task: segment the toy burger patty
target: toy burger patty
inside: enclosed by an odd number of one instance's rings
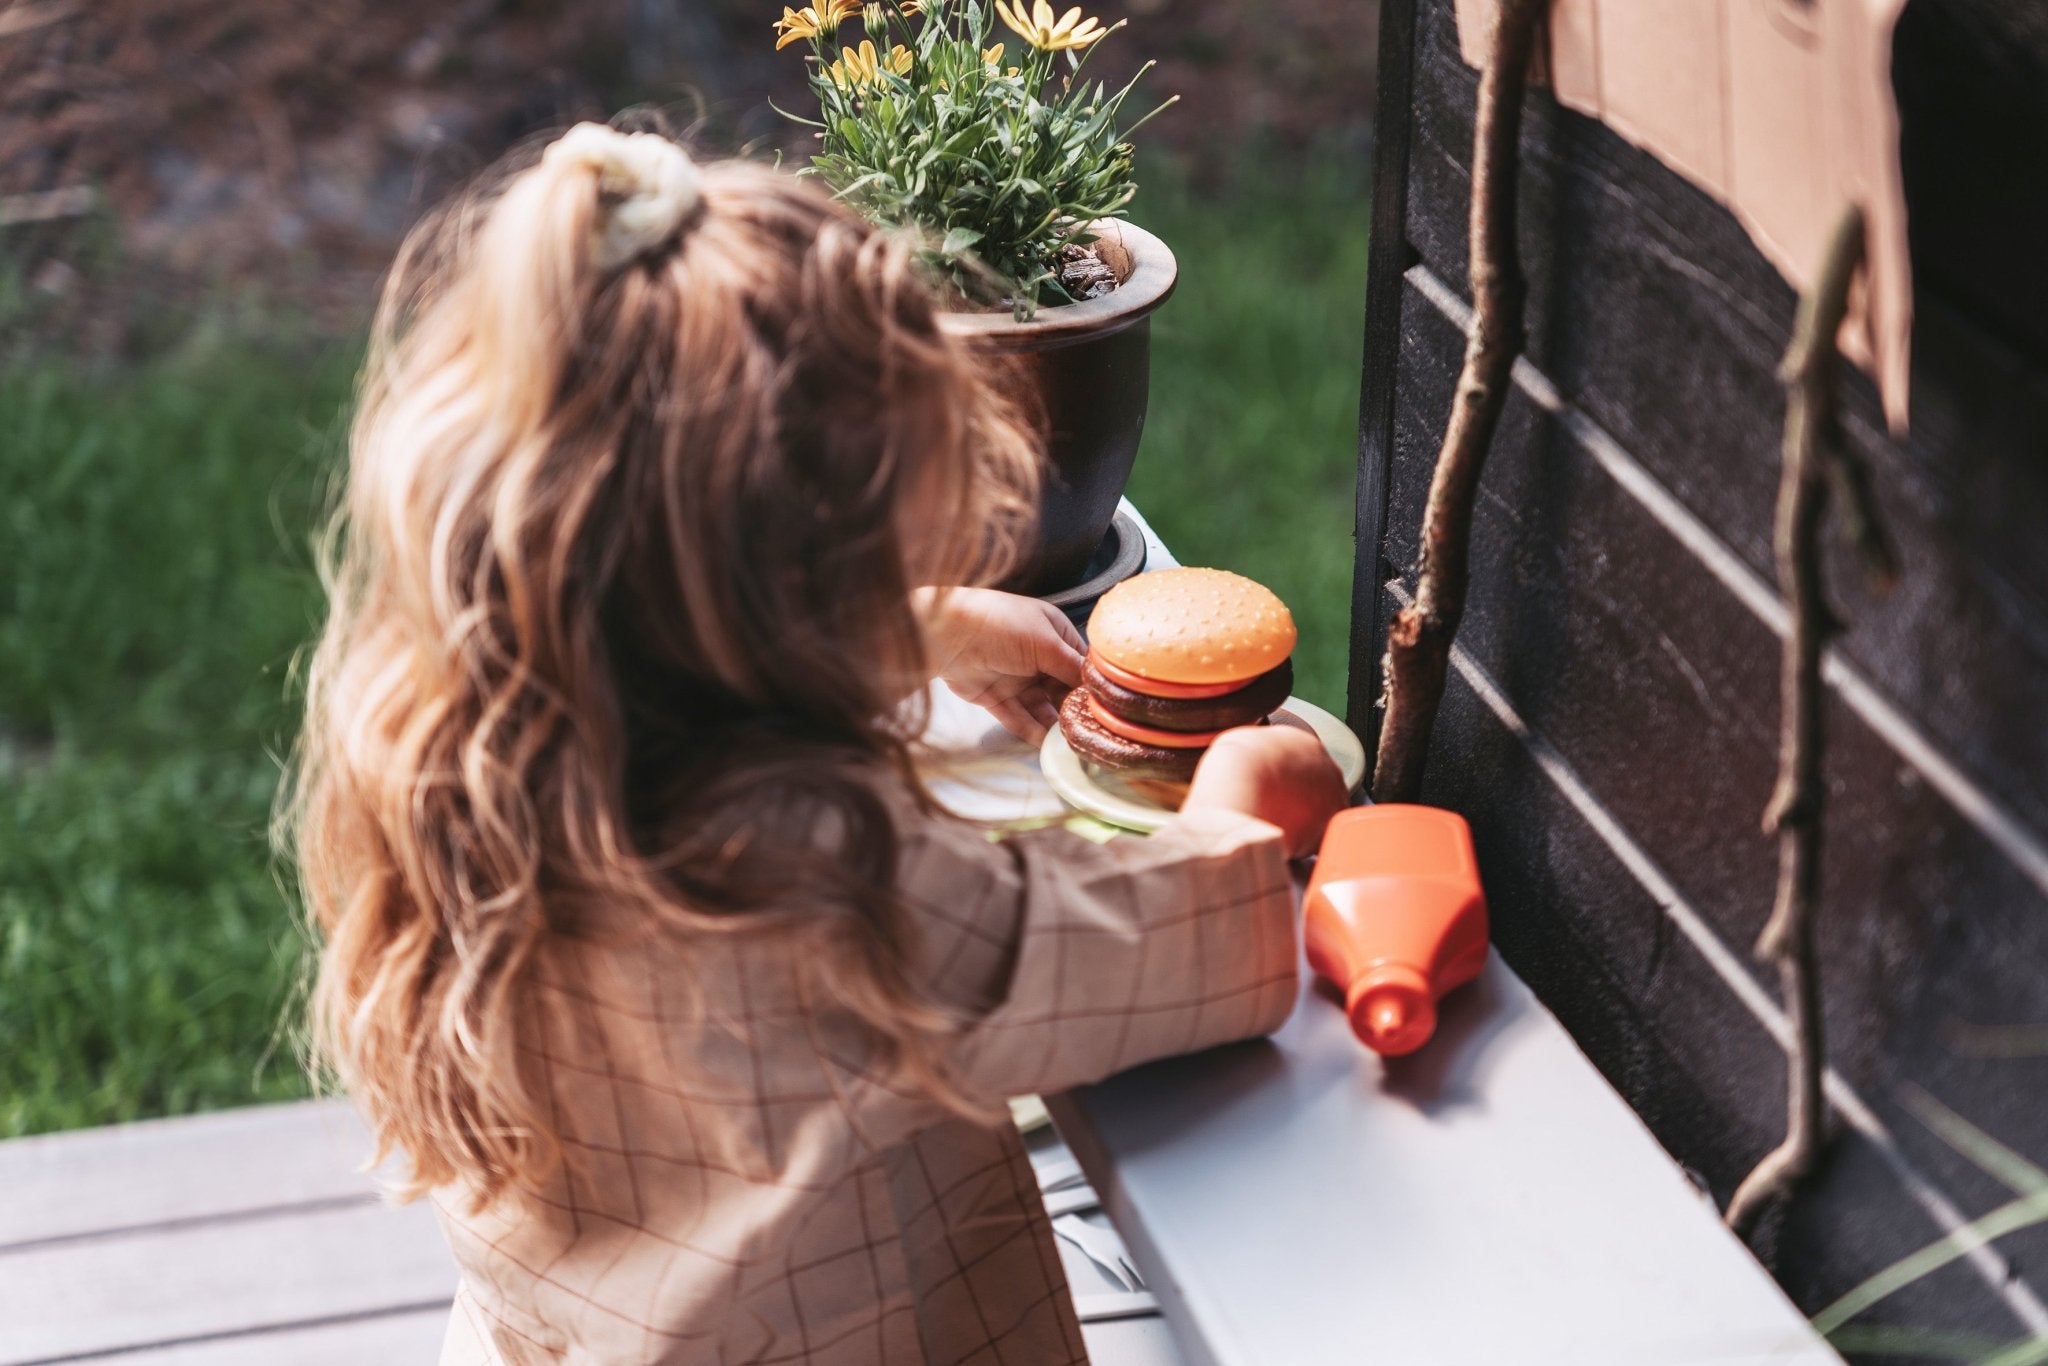
[[[1260,723],[1289,697],[1294,682],[1290,657],[1298,635],[1288,609],[1270,590],[1243,576],[1216,569],[1182,568],[1139,575],[1116,586],[1101,599],[1087,623],[1090,645],[1081,686],[1069,694],[1059,714],[1067,744],[1084,760],[1135,777],[1187,780],[1209,744],[1226,728]]]

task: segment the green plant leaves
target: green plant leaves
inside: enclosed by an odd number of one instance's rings
[[[872,220],[917,231],[935,272],[960,295],[983,305],[1007,301],[1024,313],[1039,302],[1064,300],[1055,278],[1058,255],[1090,219],[1121,214],[1137,190],[1127,129],[1117,126],[1122,105],[1138,77],[1117,92],[1076,78],[1082,63],[1070,52],[1064,75],[1055,59],[996,33],[994,12],[975,0],[959,5],[936,0],[904,30],[911,71],[863,81],[845,78],[844,49],[836,39],[813,40],[812,87],[820,102],[820,120],[795,120],[823,129],[822,145],[807,169]],[[982,54],[999,45],[1000,57],[992,64]],[[838,60],[843,84],[827,71]]]
[[[2048,1172],[1976,1127],[1919,1087],[1908,1085],[1901,1092],[1901,1103],[1939,1138],[2019,1196],[1874,1274],[1816,1314],[1812,1326],[1842,1347],[1868,1333],[1882,1335],[1885,1330],[1850,1330],[1849,1321],[1892,1294],[2004,1236],[2048,1221]],[[1981,1366],[2035,1366],[2048,1360],[2048,1338],[2035,1338],[1972,1357]]]

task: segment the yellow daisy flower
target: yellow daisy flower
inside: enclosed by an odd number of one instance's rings
[[[880,55],[872,42],[864,39],[857,48],[847,47],[840,57],[826,68],[826,72],[835,85],[843,89],[883,84],[883,72],[907,76],[912,69],[913,57],[909,50],[901,44],[896,45],[886,57]]]
[[[1047,0],[1036,0],[1027,16],[1023,0],[995,0],[995,10],[1004,23],[1033,47],[1046,52],[1086,47],[1108,33],[1092,16],[1084,19],[1078,6],[1057,17]]]
[[[780,35],[776,44],[777,51],[795,41],[833,36],[841,22],[862,11],[862,0],[819,0],[818,4],[797,10],[785,7],[782,18],[774,22],[773,27]]]

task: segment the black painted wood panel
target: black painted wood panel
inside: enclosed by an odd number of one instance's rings
[[[1748,950],[1770,907],[1776,853],[1757,826],[1775,771],[1778,637],[1554,416],[1516,392],[1483,481],[1463,646],[1535,735],[1676,887],[1684,908],[1658,904],[1516,736],[1457,678],[1439,723],[1426,795],[1473,820],[1503,950],[1672,1152],[1722,1199],[1783,1129],[1783,1059],[1763,1024],[1681,928],[1691,914],[1775,1000],[1774,976],[1753,969]],[[2048,839],[2048,356],[2022,324],[2048,317],[2048,296],[2010,307],[2048,284],[2048,270],[1920,269],[1921,251],[2048,238],[2048,190],[1976,196],[1974,212],[2017,219],[1986,232],[1967,215],[1925,213],[1919,194],[1964,195],[1998,149],[1929,174],[1930,130],[1982,130],[1992,109],[2048,94],[2013,77],[2038,55],[2025,36],[1970,101],[1947,97],[1974,35],[2020,27],[2016,7],[1915,0],[1899,35],[1926,48],[1896,61],[1907,124],[1909,205],[1918,235],[1913,431],[1894,440],[1863,377],[1847,383],[1848,435],[1869,462],[1905,571],[1895,594],[1872,595],[1845,554],[1829,565],[1850,628],[1840,647],[1852,666],[2033,841]],[[1844,1127],[1824,1178],[1763,1233],[1760,1251],[1798,1302],[1812,1310],[1940,1231],[1907,1186],[1921,1179],[1969,1218],[2009,1198],[1910,1115],[1900,1101],[1918,1087],[2048,1166],[2048,1056],[1989,1057],[1987,1027],[2048,1022],[2048,895],[1881,734],[1837,697],[1828,708],[1830,804],[1821,931],[1830,1060],[1895,1141],[1911,1176]],[[1530,358],[1561,394],[1767,584],[1782,396],[1774,377],[1796,298],[1727,212],[1645,153],[1537,92],[1525,119],[1522,248],[1532,286]],[[1461,356],[1459,326],[1412,275],[1399,294],[1396,341],[1368,326],[1367,369],[1389,368],[1393,383],[1361,416],[1385,508],[1383,538],[1359,546],[1359,575],[1413,564],[1421,504]],[[1415,0],[1411,57],[1401,256],[1463,297],[1473,74],[1459,61],[1449,0]],[[1960,1264],[1890,1300],[1872,1320],[2019,1336],[2009,1297]],[[1371,679],[1394,596],[1378,592],[1375,617],[1354,630],[1354,677]],[[2048,1230],[2000,1242],[2015,1278],[2048,1266]],[[2002,281],[2004,311],[1986,308],[1986,280]]]
[[[1445,699],[1427,799],[1470,816],[1495,920],[1495,942],[1673,1154],[1723,1202],[1751,1156],[1775,1140],[1782,1110],[1765,1105],[1747,1120],[1730,1106],[1731,1079],[1748,1078],[1757,1097],[1778,1093],[1772,1048],[1759,1022],[1715,984],[1709,967],[1532,763],[1527,752],[1455,676]],[[1870,1144],[1852,1131],[1837,1135],[1826,1170],[1791,1219],[1769,1229],[1768,1263],[1795,1301],[1811,1311],[1942,1233],[1897,1191],[1896,1179]],[[1869,1316],[1869,1322],[1930,1329],[2016,1335],[1973,1269],[1958,1265],[1911,1286]],[[1971,1215],[2004,1197],[1939,1149],[1918,1154]],[[1616,975],[1606,957],[1613,939],[1640,938],[1644,976]],[[2048,1249],[2037,1235],[2025,1245],[2001,1244],[2024,1265],[2037,1265]]]
[[[1412,0],[1387,0],[1381,15],[1372,190],[1372,250],[1368,263],[1354,530],[1354,573],[1351,620],[1351,655],[1367,664],[1350,669],[1347,691],[1347,722],[1364,743],[1368,755],[1376,754],[1379,728],[1379,661],[1384,645],[1381,625],[1386,613],[1383,585],[1392,572],[1380,553],[1385,536],[1393,435],[1393,397],[1400,343],[1402,274],[1414,258],[1405,240],[1409,145],[1411,141],[1415,9]]]
[[[1723,942],[1746,954],[1769,908],[1776,856],[1756,826],[1774,771],[1776,638],[1604,473],[1569,433],[1517,393],[1502,423],[1475,526],[1474,591],[1460,642],[1536,733],[1559,750],[1593,795],[1628,829]],[[1901,1082],[1920,1085],[2024,1151],[2048,1155],[2048,1106],[2013,1104],[2015,1090],[2048,1076],[2045,1065],[1970,1059],[1955,1044],[1986,1021],[2048,1018],[2040,966],[2048,961],[2048,902],[1851,712],[1830,708],[1830,812],[1821,935],[1831,1060],[1905,1138],[1918,1127],[1891,1102]],[[1667,1081],[1651,1096],[1633,1055],[1644,1030],[1610,1008],[1611,1028],[1575,1026],[1577,1036],[1632,1096],[1678,1158],[1703,1172],[1723,1199],[1782,1123],[1778,1052],[1758,1027],[1729,1035],[1733,995],[1712,975],[1667,972],[1676,931],[1665,914],[1620,914],[1607,898],[1577,894],[1561,880],[1540,934],[1522,926],[1522,903],[1498,913],[1501,949],[1548,999],[1619,995],[1649,1015],[1648,1030],[1679,1057],[1706,1049],[1676,1096]],[[1461,354],[1462,335],[1425,297],[1409,294],[1390,523],[1413,536],[1439,424]],[[1472,782],[1463,763],[1432,757],[1428,797],[1459,809],[1497,805],[1506,825],[1530,824],[1517,797]]]
[[[2048,7],[2037,0],[1916,0],[1905,9],[1894,35],[1894,87],[1901,120],[1901,167],[1912,212],[1913,258],[1919,294],[1941,298],[2039,368],[2048,365],[2048,252],[2042,251],[2042,231],[2048,220]]]
[[[1537,94],[1532,98],[1524,139],[1522,258],[1530,280],[1531,359],[1662,479],[1759,573],[1770,576],[1769,530],[1783,402],[1773,371],[1789,336],[1795,295],[1725,209],[1615,134]],[[2037,830],[2048,830],[2048,719],[2042,715],[2042,681],[2048,673],[2048,378],[1961,314],[1937,291],[1917,291],[1912,435],[1900,444],[1886,440],[1872,387],[1859,373],[1846,385],[1848,434],[1868,462],[1908,574],[1890,599],[1873,598],[1843,555],[1831,566],[1851,626],[1842,648]],[[1465,225],[1474,74],[1459,60],[1449,4],[1425,3],[1419,16],[1408,233],[1432,271],[1465,292]],[[2035,241],[2048,241],[2047,219],[2035,225]]]

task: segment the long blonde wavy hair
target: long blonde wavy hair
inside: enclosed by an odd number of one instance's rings
[[[479,1205],[542,1178],[561,1157],[545,1098],[519,1061],[519,1012],[531,971],[548,946],[624,909],[656,932],[687,936],[778,928],[825,948],[838,998],[877,1031],[904,1072],[947,1099],[931,1045],[946,1022],[909,977],[907,921],[891,885],[895,843],[879,782],[907,779],[925,649],[908,601],[914,585],[989,583],[1014,563],[1037,479],[1037,434],[979,358],[941,332],[907,245],[784,174],[740,161],[691,166],[687,209],[617,265],[617,231],[632,197],[602,165],[527,150],[442,208],[408,237],[384,291],[353,426],[347,479],[326,561],[331,609],[307,672],[307,714],[280,827],[323,946],[311,998],[315,1065],[338,1076],[412,1168],[406,1198],[459,1179]]]

